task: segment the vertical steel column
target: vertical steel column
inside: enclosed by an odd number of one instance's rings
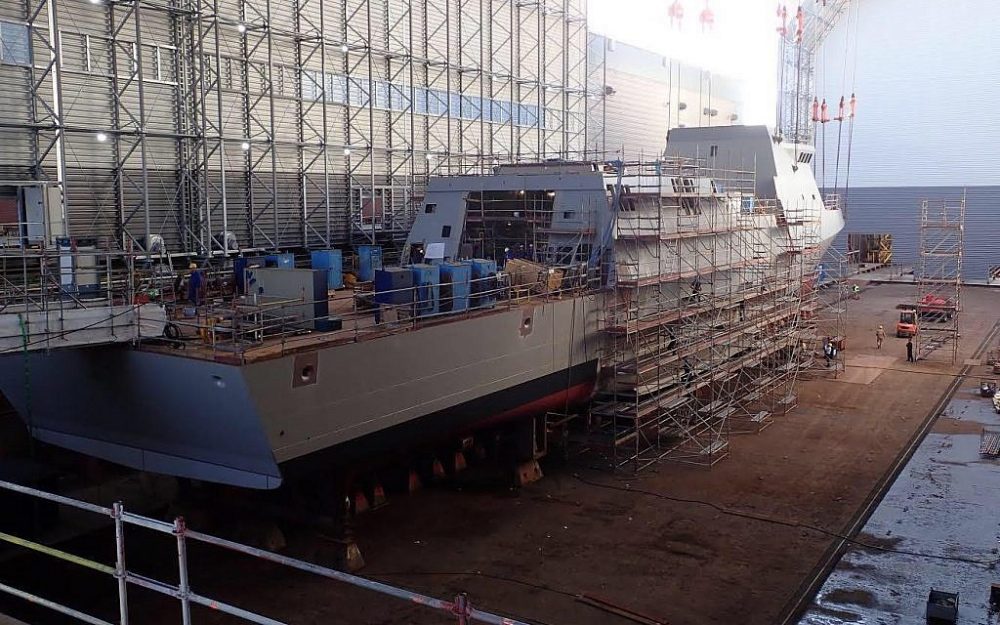
[[[111,45],[112,90],[113,106],[112,116],[114,139],[116,189],[123,248],[130,239],[144,249],[149,243],[151,228],[148,186],[148,167],[146,137],[145,98],[140,10],[138,0],[128,2],[109,4],[107,9],[109,38]],[[124,53],[131,66],[124,80],[120,78],[121,68],[118,62],[119,51]],[[131,225],[133,220],[141,210],[143,234],[141,242],[136,236]],[[130,161],[138,153],[139,162],[138,181],[129,169]],[[129,23],[135,30],[134,40],[121,39],[123,31]],[[136,111],[125,101],[134,87],[137,98]],[[139,197],[137,203],[130,205],[128,197],[129,190]],[[119,21],[117,14],[119,7],[124,12]]]
[[[182,625],[191,625],[190,590],[186,544],[186,524],[183,517],[177,517],[174,521],[174,534],[176,538],[178,561],[178,588],[181,605]]]
[[[276,250],[280,248],[280,229],[278,203],[278,196],[277,173],[278,168],[276,130],[275,113],[276,115],[273,78],[274,78],[273,35],[271,15],[271,0],[265,0],[265,22],[267,70],[266,80],[267,84],[269,118],[268,131],[268,138],[271,160],[271,207],[273,215],[273,244]]]
[[[519,28],[519,12],[515,0],[507,0],[510,11],[509,19],[510,29],[510,115],[510,153],[514,161],[520,161],[521,155],[520,136],[517,129],[517,118],[518,104],[520,100],[520,46],[521,34]]]
[[[215,129],[219,167],[218,202],[215,206],[216,211],[221,208],[222,231],[227,233],[230,229],[228,215],[228,195],[226,145],[224,134],[223,96],[221,74],[222,70],[221,51],[221,38],[219,16],[219,5],[218,0],[212,0],[213,45],[212,56],[216,105],[215,116]],[[207,186],[210,181],[211,173],[206,162],[205,180]],[[209,237],[211,237],[213,220],[209,217],[207,225]],[[207,111],[203,118],[207,124],[208,116]],[[248,223],[248,233],[252,232]],[[244,246],[250,242],[243,242]]]
[[[67,226],[68,233],[67,195],[65,187],[65,155],[62,84],[62,62],[61,39],[58,20],[58,12],[54,0],[46,1],[47,11],[48,39],[50,43],[50,69],[52,85],[52,118],[54,128],[52,141],[56,159],[56,182],[64,187],[61,200],[62,217]],[[29,30],[29,42],[31,35],[32,30]]]
[[[303,30],[302,4],[300,0],[292,0],[295,34],[295,39],[291,40],[294,47],[295,67],[294,74],[296,81],[294,88],[297,119],[296,128],[299,147],[296,151],[296,160],[300,198],[300,231],[303,247],[307,244],[308,239],[309,195],[307,188],[307,179],[305,155],[306,143],[305,133],[308,123],[305,118],[306,110],[302,90],[303,81],[306,75],[302,48],[306,43],[307,39]],[[325,88],[320,86],[320,94],[325,100]],[[326,82],[324,74],[322,80]]]
[[[547,8],[544,0],[538,0],[537,9],[537,61],[536,78],[538,82],[535,97],[536,108],[535,131],[538,155],[540,160],[544,160],[547,156],[547,147],[545,133],[541,123],[545,101],[546,77],[546,54],[547,32],[546,28],[547,16]]]
[[[121,502],[114,502],[113,507],[113,516],[115,531],[116,553],[115,577],[117,581],[119,604],[119,611],[120,625],[128,625],[127,580],[127,572],[125,558],[124,529],[123,516],[124,510]]]
[[[371,0],[364,0],[365,7],[366,29],[365,50],[367,58],[368,78],[368,106],[369,110],[368,121],[368,145],[369,175],[369,185],[371,196],[372,218],[372,226],[371,241],[377,240],[376,226],[376,193],[375,128],[374,124],[375,116],[375,107],[377,96],[374,75],[374,67],[372,46],[373,38]],[[384,210],[384,197],[382,197],[382,205]]]
[[[145,114],[146,110],[143,67],[142,38],[140,0],[134,0],[133,18],[135,30],[135,71],[137,83],[138,105],[138,139],[140,155],[140,179],[143,215],[144,238],[141,247],[144,251],[148,251],[151,241],[151,222],[149,196],[148,156],[146,138],[147,131]]]
[[[257,234],[260,229],[257,225],[255,212],[254,153],[253,131],[251,127],[252,119],[252,104],[250,94],[249,76],[250,72],[248,35],[247,26],[246,0],[239,0],[239,14],[241,27],[244,32],[240,42],[241,60],[241,86],[243,101],[243,116],[244,138],[247,144],[244,150],[244,164],[246,180],[246,192],[245,207],[251,240],[251,247],[258,247],[257,240]],[[223,100],[219,97],[220,105]]]
[[[322,146],[323,184],[324,200],[323,204],[324,212],[324,242],[327,247],[332,247],[331,228],[330,183],[329,143],[328,134],[329,130],[328,111],[330,95],[329,90],[330,81],[328,77],[326,24],[326,0],[319,0],[319,25],[320,57],[321,72],[323,81],[322,96],[322,127],[320,135]]]

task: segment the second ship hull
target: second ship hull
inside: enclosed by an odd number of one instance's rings
[[[252,364],[236,365],[120,346],[0,357],[0,386],[39,440],[138,469],[253,488],[275,488],[283,481],[279,466],[324,451],[323,457],[347,463],[373,451],[411,446],[422,441],[578,404],[589,399],[597,374],[597,308],[592,298],[576,297],[483,312],[469,317],[378,338],[294,353]]]

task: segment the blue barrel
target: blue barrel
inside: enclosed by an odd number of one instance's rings
[[[313,250],[311,253],[311,266],[313,269],[324,270],[327,272],[327,290],[334,290],[343,288],[343,267],[342,254],[341,250],[331,249],[329,250]]]
[[[497,273],[497,266],[496,261],[489,259],[472,259],[470,262],[472,267],[471,306],[475,308],[484,307],[492,307],[496,305]]]
[[[408,267],[413,275],[413,282],[415,289],[414,313],[416,317],[435,314],[439,313],[440,289],[440,265],[422,264],[415,264]]]
[[[442,262],[440,266],[441,290],[441,310],[457,312],[466,310],[469,306],[470,287],[472,264],[468,262]]]
[[[360,282],[370,282],[374,280],[375,271],[379,270],[383,268],[382,259],[382,250],[381,246],[375,245],[361,245],[357,247],[358,260],[357,267],[357,277]]]

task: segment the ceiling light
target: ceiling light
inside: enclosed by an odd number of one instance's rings
[[[247,27],[244,23],[240,23],[237,25],[237,29],[241,34],[247,32]]]
[[[96,140],[99,142],[104,142],[108,139],[108,135],[106,133],[102,132],[98,132],[96,135]]]
[[[244,151],[249,151],[251,146],[251,144],[247,141],[245,141],[241,143],[241,149]]]

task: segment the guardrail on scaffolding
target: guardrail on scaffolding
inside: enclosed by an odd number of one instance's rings
[[[98,249],[96,245],[78,246],[68,242],[57,247],[0,247],[0,352],[40,350],[128,341],[161,334],[166,320],[162,307],[151,303],[148,293],[158,291],[153,276],[142,277],[136,267],[134,254],[118,250]]]
[[[110,508],[0,480],[1,489],[109,518],[114,522],[116,559],[113,565],[92,560],[18,536],[0,532],[1,541],[67,562],[113,578],[117,581],[118,625],[127,625],[130,621],[128,591],[130,586],[140,587],[178,600],[181,608],[181,621],[183,625],[192,623],[191,607],[196,604],[236,617],[242,621],[264,625],[285,625],[284,622],[196,592],[190,583],[187,544],[192,541],[216,547],[413,603],[452,617],[460,625],[483,623],[499,625],[528,625],[527,623],[473,608],[466,593],[458,593],[451,601],[437,598],[196,531],[187,527],[182,516],[170,523],[128,512],[120,502]],[[129,570],[126,563],[125,532],[128,526],[139,527],[175,537],[178,557],[178,581],[176,585],[141,575]],[[91,625],[114,625],[116,624],[71,607],[1,582],[0,591]]]

